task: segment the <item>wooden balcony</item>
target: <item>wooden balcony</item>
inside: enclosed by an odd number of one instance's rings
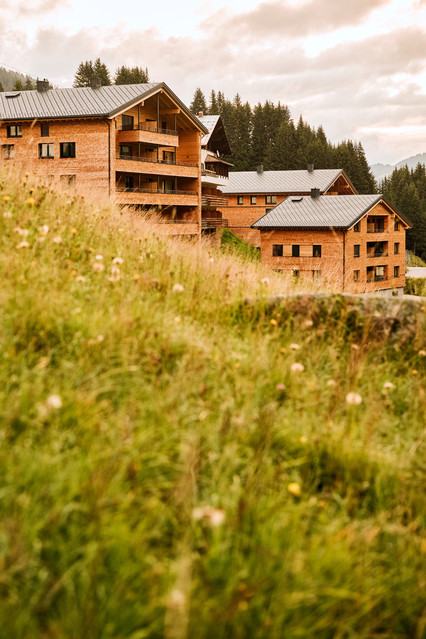
[[[152,175],[162,175],[178,177],[198,178],[199,172],[197,164],[192,163],[170,162],[154,159],[139,157],[130,157],[121,155],[116,157],[116,170],[128,173],[140,173]]]
[[[116,204],[132,205],[135,204],[145,206],[190,206],[197,207],[199,203],[198,192],[190,191],[169,190],[165,192],[160,190],[136,188],[129,189],[118,187],[116,189]]]
[[[117,139],[119,143],[128,143],[137,142],[175,147],[179,146],[179,136],[177,131],[161,129],[155,126],[141,125],[137,125],[132,129],[122,129],[117,132]]]
[[[211,208],[219,206],[228,206],[228,198],[225,196],[206,195],[202,194],[201,201],[202,207],[207,207]]]

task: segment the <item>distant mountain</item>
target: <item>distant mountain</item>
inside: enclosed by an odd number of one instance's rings
[[[401,168],[407,165],[409,169],[414,169],[418,163],[426,165],[426,153],[422,153],[405,159],[401,161],[394,165],[378,163],[370,166],[371,170],[376,180],[380,182],[385,176],[390,176],[395,168]]]
[[[16,81],[20,80],[23,85],[25,85],[25,83],[29,77],[25,75],[18,72],[12,71],[0,66],[0,82],[3,87],[3,91],[13,91]],[[30,78],[33,83],[35,81],[31,78]]]

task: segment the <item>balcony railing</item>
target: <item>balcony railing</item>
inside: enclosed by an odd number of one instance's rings
[[[367,254],[367,258],[375,258],[384,257],[388,257],[388,252],[385,252],[381,253],[377,253]]]
[[[138,187],[134,188],[127,187],[117,187],[115,191],[120,192],[139,193],[150,194],[176,195],[198,196],[196,191],[173,190],[171,189],[146,189]]]
[[[202,195],[201,200],[201,204],[206,207],[209,206],[227,206],[228,202],[228,198],[225,196]]]
[[[382,276],[375,276],[373,277],[367,277],[367,283],[377,282],[382,281],[387,281],[388,279],[388,277]]]
[[[215,228],[228,227],[228,219],[219,219],[205,218],[207,219],[202,219],[201,226],[202,224],[202,228]]]
[[[386,232],[386,229],[383,227],[373,226],[367,225],[367,233],[382,233]]]
[[[175,136],[178,135],[178,131],[165,129],[154,126],[142,124],[132,126],[131,128],[127,126],[119,128],[120,131],[127,131],[138,130],[164,134],[167,135],[171,135]]]
[[[122,155],[118,155],[116,159],[119,160],[125,160],[142,162],[158,164],[164,164],[178,166],[191,167],[195,167],[199,166],[195,163],[185,162],[181,162],[165,160],[147,158],[136,156],[137,157]]]

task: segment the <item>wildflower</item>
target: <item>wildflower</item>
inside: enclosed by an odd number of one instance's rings
[[[112,264],[116,265],[119,264],[123,264],[124,260],[120,257],[115,257],[112,262]]]
[[[175,323],[179,323],[181,322],[181,318],[180,316],[176,316],[174,319]]]
[[[307,437],[303,435],[304,436],[301,436],[299,441],[303,444],[306,444],[308,440]]]
[[[100,261],[104,260],[103,259],[103,255],[99,254],[98,254],[95,256],[95,260]]]
[[[23,241],[19,243],[16,248],[20,249],[25,248],[29,248],[30,246],[28,242],[27,241]]]
[[[426,357],[426,350],[423,350],[423,349],[419,351],[418,354],[421,357]]]
[[[262,285],[267,286],[269,285],[270,281],[269,279],[265,277],[265,278],[262,279],[261,282]]]
[[[286,389],[286,386],[282,383],[278,383],[276,386],[276,390],[277,390],[281,391]]]
[[[93,262],[92,265],[93,270],[97,272],[103,272],[105,267],[104,267],[103,263],[99,262]]]
[[[302,363],[296,362],[291,365],[291,371],[294,373],[304,372],[304,366]]]
[[[108,279],[109,281],[114,282],[119,281],[121,277],[121,273],[119,268],[116,266],[112,266],[111,271],[111,275]]]
[[[295,351],[300,349],[300,345],[296,344],[297,343],[293,343],[289,345],[289,347],[290,349]]]
[[[74,235],[76,235],[78,231],[76,230],[78,229],[74,228],[71,230],[71,234]]]
[[[5,202],[9,202],[11,198],[9,195],[4,195],[3,197],[3,201]]]
[[[351,349],[355,351],[358,351],[359,350],[359,346],[357,344],[353,343],[351,345]]]
[[[36,200],[32,197],[31,197],[26,200],[26,204],[28,204],[30,206],[35,206],[36,202]]]
[[[27,229],[21,229],[20,227],[16,227],[14,230],[14,232],[19,234],[20,235],[24,237],[28,236],[29,232]]]
[[[49,230],[49,226],[48,225],[44,225],[38,228],[39,233],[44,236],[47,235],[47,234]]]
[[[335,387],[337,384],[337,382],[333,379],[331,379],[327,381],[327,386],[331,387]]]
[[[271,319],[270,322],[271,325],[276,326],[278,325],[278,323],[276,319]]]
[[[81,276],[77,276],[76,279],[77,282],[85,282],[86,280],[86,278],[84,276],[80,275]]]
[[[383,389],[387,389],[390,390],[395,388],[395,385],[391,382],[388,381],[383,384]]]
[[[183,285],[179,284],[180,283],[175,283],[172,290],[174,291],[172,292],[177,292],[179,293],[184,291],[184,289]]]
[[[313,326],[313,321],[310,319],[306,319],[303,324],[303,325],[305,328],[309,328]]]
[[[297,482],[292,482],[288,484],[287,489],[289,493],[296,497],[300,497],[301,495],[301,487],[299,483]]]
[[[207,521],[212,528],[216,528],[223,524],[226,518],[226,514],[224,510],[215,508],[211,506],[205,505],[207,506],[197,507],[193,509],[192,514],[193,519],[197,521],[203,519]]]
[[[6,211],[3,213],[3,217],[7,219],[13,218],[12,217],[12,212],[10,211]]]
[[[58,244],[62,244],[62,238],[60,236],[56,236],[53,240],[54,243]]]
[[[46,407],[50,409],[54,409],[56,410],[61,408],[63,404],[61,399],[59,395],[53,394],[47,398],[46,403]]]
[[[209,258],[209,262],[214,263],[214,259],[215,258],[211,257]]]
[[[412,375],[416,375],[414,376],[418,375],[418,371],[415,369],[412,370]]]
[[[346,401],[348,405],[359,405],[363,402],[361,395],[355,392],[349,392],[346,396]]]

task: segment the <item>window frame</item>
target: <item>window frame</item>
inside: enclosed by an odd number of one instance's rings
[[[240,206],[238,205],[243,205],[244,203],[244,196],[242,195],[237,195],[237,205]]]
[[[76,157],[76,143],[74,142],[61,142],[60,145],[60,158],[65,159],[72,159]],[[68,152],[64,151],[67,147],[68,145]]]
[[[40,122],[40,136],[43,137],[48,137],[50,136],[50,132],[49,123],[47,122]]]
[[[18,124],[14,125],[7,125],[7,138],[21,138],[22,136],[22,125],[16,125]],[[11,131],[14,130],[13,132]]]
[[[394,265],[394,278],[399,278],[400,276],[400,266],[398,265]]]
[[[399,255],[400,253],[399,248],[400,246],[400,242],[395,242],[394,245],[394,255]]]
[[[355,232],[360,232],[360,222],[358,222],[354,225],[353,230]]]
[[[313,245],[313,247],[312,254],[314,258],[321,258],[322,256],[322,245]]]
[[[292,257],[300,257],[300,244],[292,244]]]
[[[268,205],[276,205],[277,201],[277,196],[275,195],[265,195],[265,204]]]
[[[7,160],[14,159],[15,155],[15,145],[13,144],[3,144],[1,148],[1,152],[2,158],[3,160]]]
[[[360,275],[360,271],[359,269],[355,269],[353,272],[353,282],[355,283],[359,282]]]
[[[54,143],[39,143],[39,159],[54,159]],[[43,147],[47,147],[47,152],[46,155],[43,151]]]
[[[272,256],[275,257],[283,257],[283,244],[273,244],[272,247]]]
[[[252,205],[256,205],[257,203],[256,199],[256,195],[251,195],[250,198],[250,204]]]
[[[361,250],[360,252],[361,245],[359,244],[354,244],[354,249],[353,254],[354,252],[354,258],[359,258]]]

